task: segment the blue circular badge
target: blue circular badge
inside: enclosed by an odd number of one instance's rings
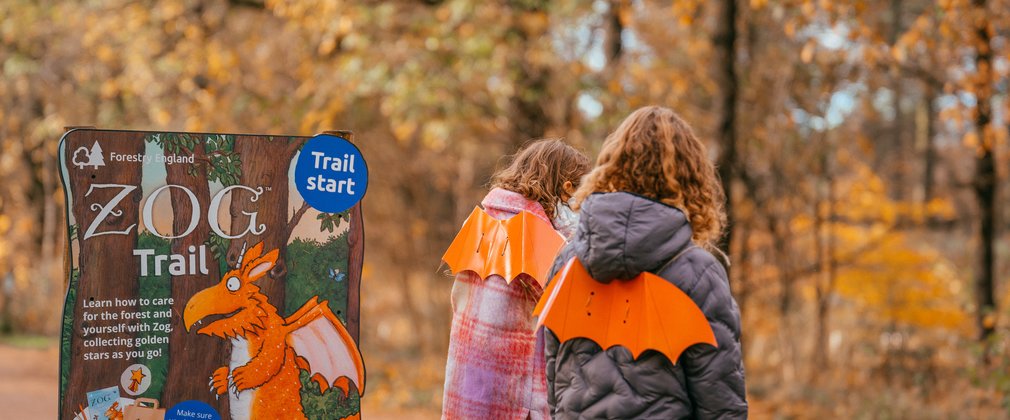
[[[174,405],[165,413],[164,420],[221,420],[219,413],[210,405],[201,401],[195,400],[187,400]]]
[[[294,174],[294,183],[299,193],[310,206],[321,212],[332,213],[342,212],[352,207],[361,200],[367,188],[368,174],[366,163],[357,147],[343,138],[331,135],[318,135],[306,141],[297,159]]]

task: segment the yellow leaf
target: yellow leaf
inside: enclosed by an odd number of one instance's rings
[[[814,56],[816,47],[815,43],[811,40],[806,43],[803,48],[800,55],[801,61],[808,64],[812,61]]]
[[[808,17],[812,17],[816,11],[816,6],[813,1],[807,0],[802,6],[802,11],[804,15]]]
[[[401,141],[405,141],[409,139],[417,129],[417,124],[413,121],[408,120],[398,123],[394,123],[392,128],[394,136]]]
[[[904,47],[900,46],[895,46],[891,48],[891,57],[899,63],[904,63],[907,58],[907,54]]]
[[[335,34],[330,34],[325,36],[317,49],[317,53],[321,56],[325,56],[330,54],[335,48],[337,44]]]
[[[984,316],[983,321],[983,325],[987,328],[992,328],[995,326],[996,322],[996,318],[993,313],[988,313]]]
[[[783,28],[784,32],[787,36],[791,38],[795,36],[797,27],[795,20],[791,20],[786,22]]]
[[[962,140],[964,145],[970,147],[975,147],[979,146],[979,142],[978,135],[975,131],[970,131],[965,134]]]

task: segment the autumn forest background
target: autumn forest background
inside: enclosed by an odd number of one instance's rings
[[[54,337],[58,330],[66,278],[63,273],[65,229],[56,159],[57,142],[66,126],[309,135],[330,129],[352,129],[373,173],[363,208],[367,250],[362,283],[362,343],[370,380],[362,411],[403,410],[437,415],[448,335],[450,281],[438,259],[503,158],[532,137],[562,137],[594,156],[605,136],[634,108],[652,103],[671,107],[689,121],[708,145],[727,189],[730,226],[723,245],[731,259],[731,287],[742,310],[749,397],[754,418],[989,418],[1010,416],[1010,146],[1010,0],[715,0],[653,1],[409,0],[353,2],[334,0],[111,0],[103,1],[5,0],[0,3],[0,330],[8,337]]]

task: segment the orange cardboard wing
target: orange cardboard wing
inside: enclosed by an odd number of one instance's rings
[[[652,273],[643,273],[628,281],[616,280],[608,284],[593,280],[578,258],[572,258],[558,274],[544,292],[533,313],[539,317],[538,326],[548,326],[562,343],[575,338],[591,339],[604,349],[619,345],[628,348],[636,360],[646,349],[662,352],[674,365],[683,351],[694,344],[703,343],[717,346],[711,326],[702,312],[686,294],[674,285]]]
[[[501,276],[509,283],[522,273],[530,274],[542,287],[555,256],[564,244],[564,239],[549,223],[525,211],[505,220],[497,220],[477,206],[464,223],[461,229],[443,256],[443,260],[447,263],[453,274],[469,270],[475,272],[483,279],[495,274]]]

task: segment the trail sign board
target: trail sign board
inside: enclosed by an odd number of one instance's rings
[[[367,187],[367,166],[347,132],[310,137],[72,129],[61,140],[59,154],[67,206],[69,283],[62,320],[59,412],[61,419],[234,419],[359,418],[365,370],[357,345],[359,328],[359,289],[363,252],[363,230],[360,201]]]

